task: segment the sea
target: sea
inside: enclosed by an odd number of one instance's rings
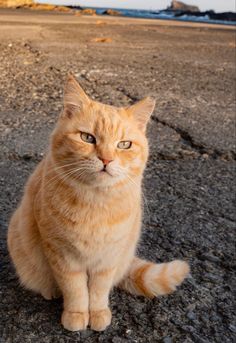
[[[140,18],[170,20],[184,21],[191,22],[213,23],[214,24],[236,25],[236,21],[232,21],[216,20],[209,19],[208,15],[198,17],[190,15],[184,15],[180,17],[175,17],[173,12],[161,10],[162,11],[148,10],[124,9],[120,8],[119,8],[114,8],[114,10],[116,10],[122,13],[122,16],[129,17]],[[103,14],[104,11],[108,9],[109,8],[106,8],[88,7],[96,10],[97,14]]]

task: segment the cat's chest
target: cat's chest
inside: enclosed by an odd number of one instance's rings
[[[104,245],[110,244],[118,242],[128,234],[134,220],[135,215],[134,214],[135,211],[131,212],[130,210],[117,211],[112,210],[108,211],[95,211],[89,216],[82,211],[78,214],[76,223],[71,231],[74,241],[78,246],[83,245],[83,244],[88,247],[92,247],[97,246],[98,250]]]
[[[121,222],[112,226],[100,225],[95,226],[91,225],[83,226],[79,226],[73,230],[69,236],[67,235],[68,246],[66,253],[72,268],[76,268],[77,263],[81,262],[87,265],[88,267],[95,264],[100,263],[99,261],[107,260],[107,263],[114,261],[125,247],[130,236],[130,232],[134,224],[134,218],[132,214]]]
[[[112,250],[118,249],[125,244],[128,236],[134,225],[135,218],[140,210],[139,202],[126,197],[118,201],[103,201],[91,203],[80,201],[68,204],[68,201],[51,202],[47,208],[50,212],[50,216],[54,218],[54,227],[59,229],[58,231],[65,245],[65,249],[71,255],[87,259],[93,256],[99,256],[101,252],[108,251],[112,254]]]
[[[133,217],[138,209],[138,202],[136,201],[131,202],[131,199],[122,199],[118,202],[112,201],[103,201],[92,203],[87,203],[83,201],[80,201],[73,206],[69,206],[69,204],[61,205],[60,212],[66,221],[68,219],[68,225],[74,228],[74,231],[79,234],[88,234],[92,237],[96,238],[99,231],[101,237],[107,236],[107,232],[114,232],[122,230],[125,223]]]

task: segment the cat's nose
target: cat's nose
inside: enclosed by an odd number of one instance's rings
[[[112,160],[106,159],[99,157],[98,158],[103,162],[104,166],[107,166],[111,161],[112,163]]]

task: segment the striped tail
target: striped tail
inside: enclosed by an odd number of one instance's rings
[[[132,262],[128,273],[124,279],[120,282],[119,287],[133,294],[147,296],[145,297],[153,298],[159,295],[163,295],[171,293],[175,290],[177,286],[181,284],[185,277],[189,274],[190,270],[189,265],[183,261],[177,260],[167,263],[155,264],[135,257]]]

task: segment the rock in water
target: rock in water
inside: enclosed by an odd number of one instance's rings
[[[199,8],[196,6],[188,5],[180,1],[173,0],[171,3],[171,4],[167,9],[171,11],[183,11],[196,12],[200,12]]]
[[[83,15],[96,15],[96,10],[94,9],[89,8],[85,8],[83,9],[79,12]]]
[[[107,10],[103,12],[104,15],[119,16],[121,15],[121,12],[116,10],[110,9]]]

